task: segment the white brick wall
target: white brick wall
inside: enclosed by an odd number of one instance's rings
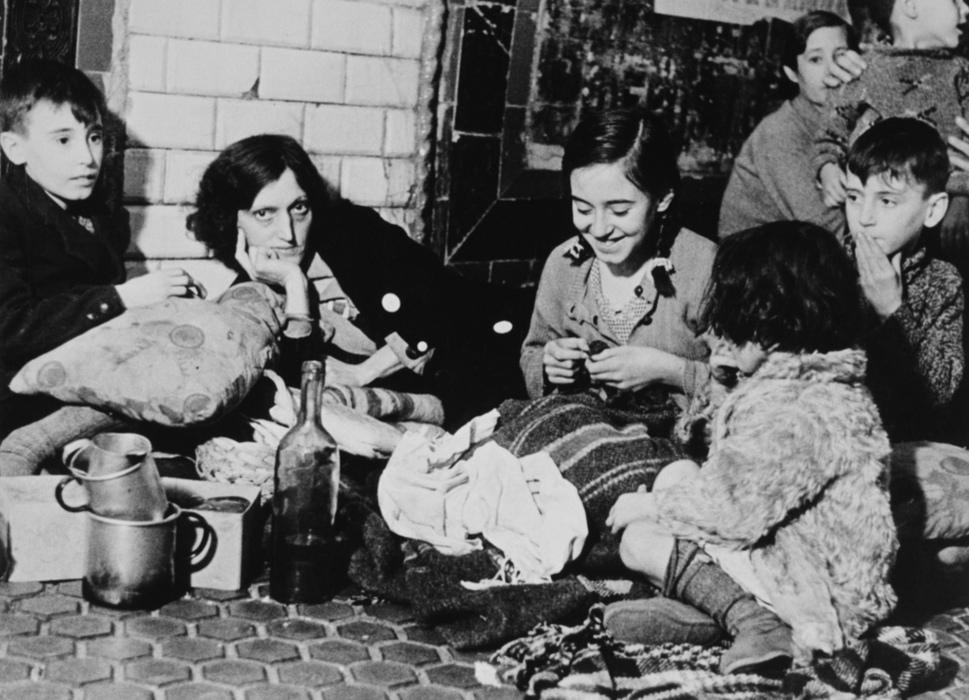
[[[312,35],[311,44],[313,48],[376,55],[387,55],[391,52],[392,34],[392,10],[388,7],[360,0],[315,0],[313,10]]]
[[[218,122],[216,140],[216,148],[221,149],[245,137],[263,133],[275,133],[288,135],[301,141],[304,105],[296,102],[280,102],[256,100],[239,100],[221,99],[218,106]]]
[[[228,0],[223,2],[222,29],[222,39],[231,42],[235,41],[263,45],[276,45],[294,47],[307,47],[309,42],[309,32],[310,0]]]
[[[163,152],[166,156],[164,174],[163,202],[167,204],[189,204],[194,202],[201,176],[205,169],[218,154],[214,151],[182,151],[171,150]]]
[[[129,15],[129,31],[146,34],[187,38],[216,39],[219,34],[219,12],[220,0],[130,0]]]
[[[384,111],[374,108],[339,105],[320,105],[307,108],[305,146],[313,151],[320,153],[336,153],[381,154],[384,128]]]
[[[341,178],[342,158],[331,155],[321,155],[311,154],[311,159],[321,174],[326,183],[331,187],[334,192],[339,192],[341,185]]]
[[[307,51],[271,48],[264,48],[262,54],[259,93],[259,98],[299,101],[313,103],[343,103],[345,74],[345,55],[321,51]]]
[[[266,132],[289,134],[301,142],[333,190],[354,201],[377,208],[386,219],[409,227],[417,218],[412,204],[417,166],[416,116],[420,60],[428,0],[131,0],[127,7],[127,34],[115,32],[116,54],[128,60],[122,97],[113,99],[125,116],[129,139],[124,160],[124,194],[132,213],[132,255],[147,256],[149,269],[165,260],[196,259],[201,271],[213,269],[203,247],[184,233],[184,219],[195,196],[200,175],[220,149],[245,136]]]
[[[392,205],[403,206],[409,203],[414,183],[414,166],[410,161],[385,158],[348,157],[343,160],[341,171],[341,191],[344,196],[357,203],[371,206]]]
[[[167,92],[197,95],[240,97],[251,90],[259,77],[259,47],[201,41],[171,40],[168,45],[167,78]]]
[[[128,59],[130,89],[157,92],[165,92],[165,57],[168,40],[164,38],[142,35],[133,35],[130,41]]]
[[[350,55],[347,60],[347,78],[346,97],[348,102],[355,104],[401,106],[412,107],[416,105],[418,89],[419,62],[412,60]]]
[[[406,157],[414,154],[416,147],[416,122],[415,113],[411,110],[392,109],[387,112],[385,155]]]
[[[216,102],[214,98],[135,92],[128,95],[128,108],[126,116],[129,145],[138,144],[152,147],[169,148],[213,149],[215,141],[215,108]]]
[[[400,8],[394,8],[393,13],[393,45],[392,52],[394,56],[410,58],[419,58],[421,54],[425,20],[423,12],[419,10]]]
[[[204,246],[196,241],[187,230],[185,224],[186,217],[192,209],[181,206],[145,206],[129,205],[132,237],[128,252],[151,259],[206,258],[206,251]]]

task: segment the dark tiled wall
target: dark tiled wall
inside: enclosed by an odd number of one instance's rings
[[[720,199],[733,155],[756,124],[782,98],[776,65],[778,47],[767,22],[745,27],[652,14],[651,0],[450,0],[441,94],[437,170],[430,243],[450,263],[472,277],[514,284],[535,284],[549,249],[572,234],[569,207],[561,198],[560,176],[556,171],[539,169],[528,156],[529,147],[560,147],[579,118],[590,110],[641,103],[663,113],[683,144],[681,164],[685,179],[682,203],[686,224],[702,233],[713,236]]]

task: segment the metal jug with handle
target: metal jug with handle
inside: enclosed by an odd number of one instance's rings
[[[58,503],[66,510],[73,512],[87,510],[94,514],[108,518],[138,521],[155,521],[165,519],[168,503],[151,451],[151,443],[143,436],[126,433],[102,433],[89,440],[80,440],[70,444],[64,449],[64,459],[72,476],[65,477],[56,487],[55,494]],[[76,505],[68,504],[63,497],[64,488],[74,479],[83,486],[88,496],[88,503]]]

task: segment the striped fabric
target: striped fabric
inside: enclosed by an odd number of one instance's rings
[[[553,394],[534,401],[507,401],[498,408],[503,420],[493,439],[519,457],[542,451],[548,452],[567,480],[575,485],[586,509],[591,534],[605,529],[605,520],[617,497],[644,484],[650,489],[659,470],[667,464],[687,456],[678,442],[657,435],[668,435],[675,415],[670,401],[659,403],[650,411],[636,411],[613,406],[590,394]]]
[[[413,421],[441,425],[444,420],[443,406],[437,397],[425,394],[404,393],[381,388],[361,387],[352,387],[340,385],[330,385],[323,390],[322,401],[324,405],[344,405],[365,415],[388,422],[401,421]]]

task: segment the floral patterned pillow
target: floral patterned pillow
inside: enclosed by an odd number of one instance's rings
[[[956,539],[969,538],[969,451],[952,445],[929,442],[895,444],[891,458],[891,491],[893,512],[901,536],[941,539]]]
[[[258,283],[246,283],[230,288],[215,302],[193,299],[173,298],[157,304],[127,310],[119,316],[71,340],[25,365],[10,383],[11,390],[23,394],[44,393],[66,403],[91,405],[136,419],[172,426],[189,426],[215,421],[240,403],[258,379],[276,351],[275,339],[280,329],[281,299],[270,288]]]

